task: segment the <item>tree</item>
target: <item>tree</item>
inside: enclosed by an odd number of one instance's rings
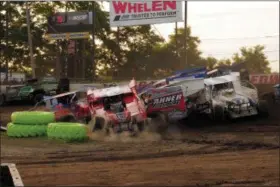
[[[184,56],[185,52],[184,45],[184,28],[179,28],[177,32],[177,38],[175,34],[171,34],[169,37],[169,41],[158,45],[154,46],[152,54],[148,60],[146,72],[149,72],[148,75],[156,78],[160,78],[169,75],[175,71],[192,67],[204,66],[205,62],[200,58],[201,52],[197,49],[200,42],[199,38],[191,35],[191,29],[189,26],[187,29],[187,65]]]
[[[242,61],[245,65],[247,70],[252,73],[270,73],[269,62],[267,59],[267,57],[264,53],[264,51],[265,47],[261,45],[257,45],[253,47],[243,47],[240,49],[240,53],[242,54],[236,53],[234,54],[232,58],[232,61],[235,63],[242,63]]]

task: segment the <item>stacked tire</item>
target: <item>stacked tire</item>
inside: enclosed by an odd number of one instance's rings
[[[11,117],[11,121],[12,122],[7,125],[7,135],[10,137],[15,137],[20,138],[27,137],[31,137],[46,136],[47,134],[47,125],[55,121],[55,116],[53,112],[33,111],[24,111],[22,112],[16,112],[12,113]]]
[[[77,123],[70,123],[60,122],[58,123],[50,123],[48,126],[47,132],[48,138],[53,139],[57,139],[62,140],[68,142],[82,142],[88,140],[88,129],[86,125]]]
[[[7,135],[10,137],[15,137],[19,138],[28,137],[48,136],[48,138],[53,139],[58,139],[63,140],[67,142],[80,142],[84,141],[88,139],[88,129],[86,125],[77,123],[55,122],[55,115],[53,112],[33,111],[25,111],[23,112],[14,112],[11,116],[11,120],[12,122],[7,125]]]

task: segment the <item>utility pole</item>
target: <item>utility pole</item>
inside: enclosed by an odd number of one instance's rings
[[[94,80],[96,78],[95,75],[96,66],[95,61],[95,14],[96,16],[95,11],[95,3],[96,2],[92,1],[92,23],[93,21],[92,26],[92,43],[93,47],[92,60],[92,69],[93,73],[92,73],[94,77],[93,76]]]
[[[175,41],[176,51],[176,55],[178,55],[178,43],[177,38],[178,40],[178,22],[175,22]]]
[[[32,71],[32,78],[36,78],[35,69],[36,67],[33,55],[33,47],[32,38],[30,26],[30,12],[28,4],[28,2],[26,2],[26,15],[27,23],[28,39],[29,47],[30,59]]]
[[[188,10],[187,5],[187,1],[185,1],[185,13],[184,26],[185,30],[184,28],[184,52],[185,62],[185,66],[189,65],[188,64],[187,59],[187,12]]]
[[[6,6],[7,7],[6,10],[6,33],[5,31],[6,38],[5,36],[6,44],[6,52],[8,55],[8,49],[9,51],[8,46],[9,46],[8,43],[8,35],[9,31],[8,33],[9,27],[9,20],[10,6],[9,7],[10,3],[9,1],[5,2],[7,3]],[[8,64],[9,60],[10,59],[6,58],[6,65],[5,63],[6,69],[6,75],[5,77],[8,82],[9,72],[9,68]]]

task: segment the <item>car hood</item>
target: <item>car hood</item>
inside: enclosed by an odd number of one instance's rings
[[[245,96],[238,94],[233,94],[231,95],[226,95],[228,96],[222,95],[220,95],[215,98],[216,101],[225,102],[230,102],[236,104],[244,104],[249,102],[249,98]]]

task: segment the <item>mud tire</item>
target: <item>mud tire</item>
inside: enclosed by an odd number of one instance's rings
[[[225,112],[224,113],[224,108],[222,106],[216,105],[212,107],[212,119],[215,121],[219,121],[224,120]]]
[[[165,114],[161,113],[157,115],[151,119],[152,125],[151,123],[150,129],[152,132],[156,132],[161,134],[166,132],[168,128],[167,116]]]
[[[92,118],[88,125],[90,130],[90,132],[92,132],[103,131],[105,135],[109,134],[109,126],[108,122],[105,121],[105,119],[98,117],[92,117]]]
[[[260,100],[257,107],[258,113],[259,116],[262,117],[266,118],[269,117],[268,106],[268,104],[266,100]]]
[[[6,103],[6,99],[4,94],[0,94],[0,106],[4,106]]]

